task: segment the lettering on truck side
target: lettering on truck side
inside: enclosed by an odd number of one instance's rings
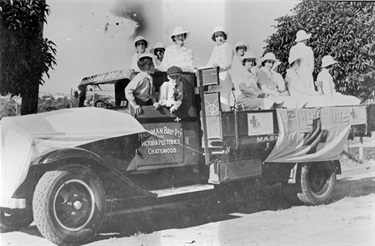
[[[257,137],[257,143],[272,142],[276,141],[278,139],[278,135],[271,135],[267,136],[263,136]]]
[[[141,146],[145,148],[147,155],[163,155],[176,154],[178,151],[176,147],[173,147],[173,145],[181,145],[181,138],[183,134],[181,130],[175,128],[171,128],[164,126],[165,127],[160,127],[148,130],[158,136],[152,136],[146,140],[142,140],[143,139],[141,134],[139,135],[141,140],[142,141]],[[165,138],[167,137],[173,137],[171,138]],[[158,146],[159,148],[153,148]],[[162,147],[168,147],[166,148],[161,148]]]

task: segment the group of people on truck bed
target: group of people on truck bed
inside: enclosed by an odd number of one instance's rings
[[[314,56],[312,48],[306,45],[311,35],[303,30],[297,32],[294,46],[290,49],[288,62],[290,67],[287,71],[285,79],[276,70],[281,63],[273,53],[266,53],[263,57],[257,58],[248,50],[248,46],[242,41],[237,42],[234,47],[226,42],[228,35],[227,31],[221,26],[217,26],[212,30],[211,39],[216,43],[206,67],[219,67],[219,73],[220,85],[209,86],[209,91],[220,91],[221,110],[229,110],[232,102],[239,104],[246,110],[268,109],[274,107],[294,108],[345,105],[355,105],[361,103],[358,98],[341,94],[335,91],[335,85],[330,72],[336,63],[332,56],[327,55],[322,58],[322,69],[314,83],[312,74],[314,69]],[[152,105],[156,108],[163,106],[170,108],[171,113],[177,110],[182,103],[183,93],[183,84],[180,79],[183,71],[196,72],[193,62],[193,51],[185,45],[185,41],[189,36],[189,32],[180,27],[175,27],[170,36],[173,44],[165,48],[163,44],[159,42],[151,50],[153,54],[146,52],[148,41],[142,36],[137,36],[134,42],[136,51],[132,57],[131,68],[138,72],[125,89],[125,96],[134,110],[135,114],[141,114],[143,105]],[[155,98],[155,90],[151,75],[156,70],[167,71],[168,79],[160,88],[159,98]],[[231,99],[231,93],[235,98]]]

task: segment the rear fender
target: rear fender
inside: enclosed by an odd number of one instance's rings
[[[294,167],[290,170],[290,175],[287,183],[290,184],[295,184],[300,181],[298,179],[300,174],[301,164],[304,164],[302,163],[296,163]],[[336,170],[336,174],[341,174],[341,165],[339,160],[334,160],[330,161],[327,161],[327,163],[331,163],[333,164],[332,168],[333,166],[332,173],[335,169]]]

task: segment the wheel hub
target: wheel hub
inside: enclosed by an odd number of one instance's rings
[[[73,204],[74,209],[79,210],[82,206],[82,202],[78,201],[75,201]]]
[[[72,231],[76,231],[80,230],[86,226],[92,218],[95,208],[95,199],[94,194],[91,188],[84,182],[82,180],[74,179],[66,182],[60,187],[56,193],[54,201],[54,211],[55,217],[60,226],[67,230]]]

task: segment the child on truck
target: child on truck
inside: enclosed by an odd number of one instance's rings
[[[144,113],[143,112],[142,106],[153,105],[157,109],[159,106],[154,95],[155,89],[153,85],[153,79],[150,75],[154,73],[155,68],[154,67],[152,54],[142,54],[139,58],[137,64],[141,72],[136,75],[125,88],[125,95],[130,105],[134,110],[134,112],[136,115]]]
[[[162,106],[170,107],[170,113],[172,113],[178,110],[182,103],[183,95],[183,85],[180,79],[182,73],[182,69],[176,66],[173,66],[167,69],[167,71],[168,81],[164,82],[160,88],[159,103]]]

